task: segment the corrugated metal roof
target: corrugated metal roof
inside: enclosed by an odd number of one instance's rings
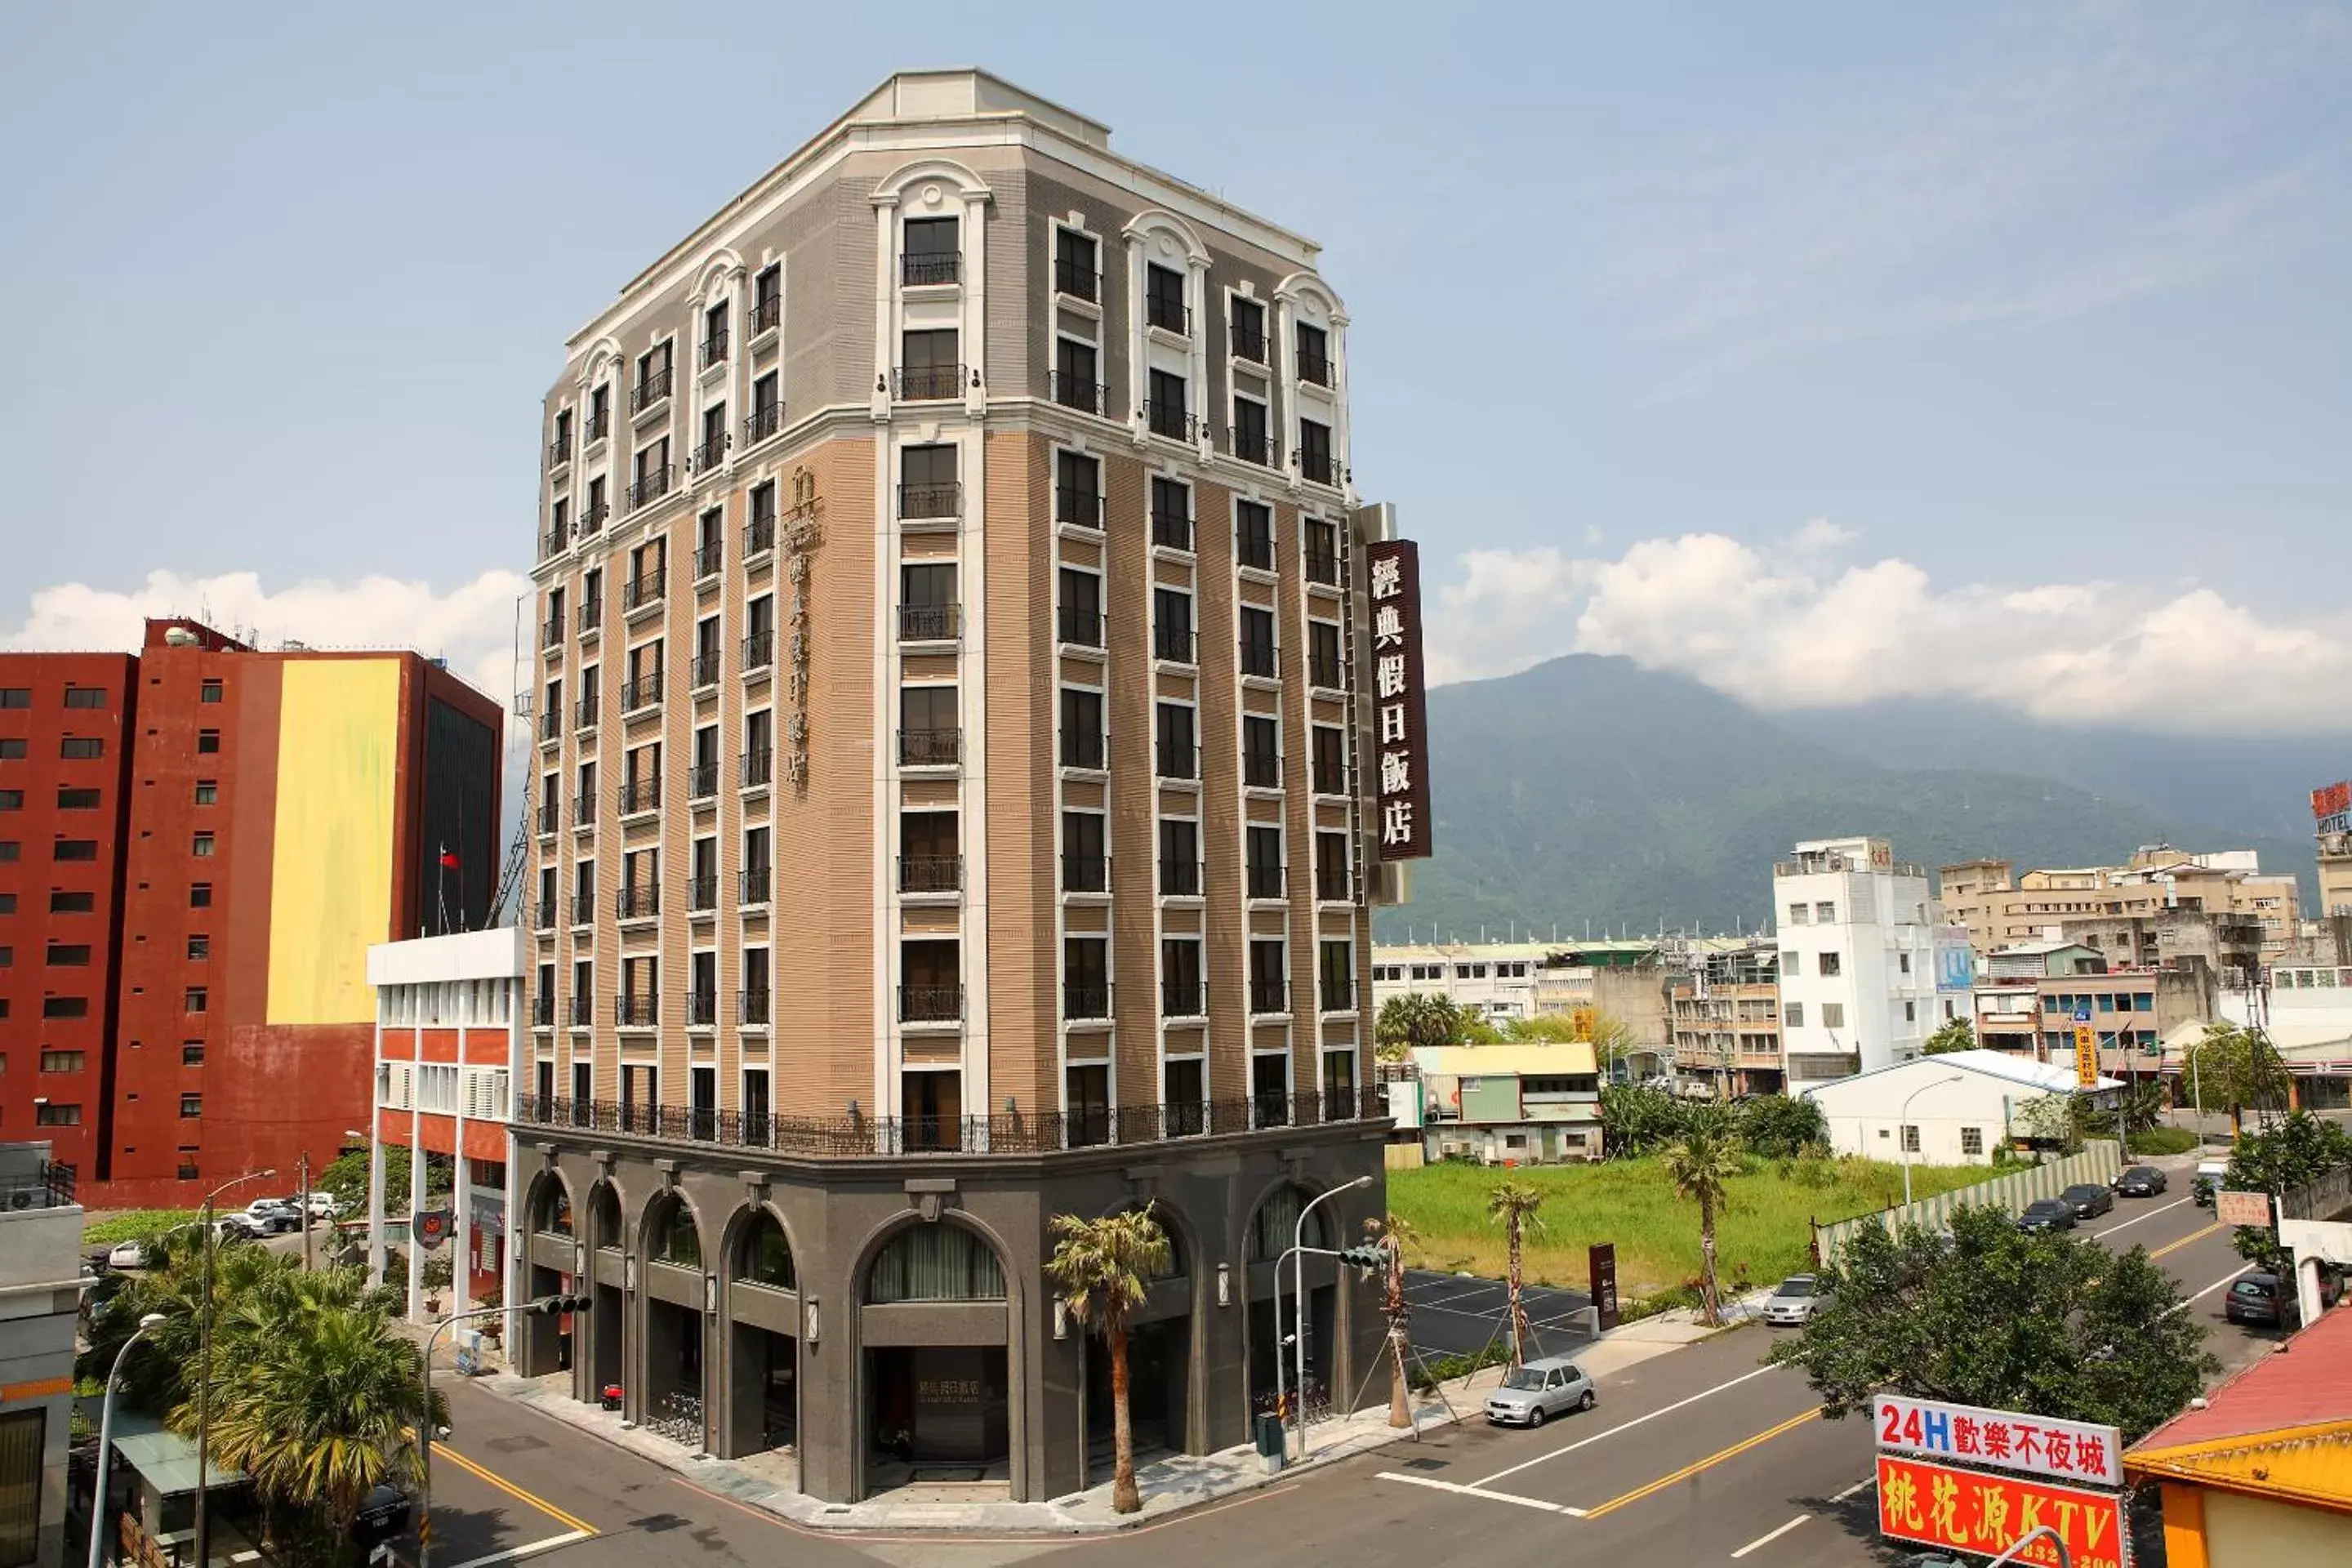
[[[2047,1092],[2073,1093],[2078,1086],[2073,1066],[2037,1062],[1996,1050],[1974,1048],[1929,1056],[1917,1057],[1804,1089],[1799,1097],[1809,1098],[1876,1075],[1924,1068],[1962,1068]],[[2091,1088],[2101,1091],[2124,1088],[2121,1080],[2102,1077]]]
[[[1412,1054],[1423,1076],[1487,1076],[1491,1075],[1547,1076],[1590,1075],[1599,1072],[1595,1049],[1591,1041],[1517,1043],[1480,1046],[1458,1046],[1416,1048]]]
[[[2174,1448],[2146,1454],[2135,1450],[2127,1468],[2134,1478],[2156,1476],[2342,1512],[2352,1512],[2352,1418],[2343,1421],[2268,1434],[2260,1439]]]
[[[2344,1426],[2352,1430],[2352,1310],[2337,1310],[2322,1317],[2271,1353],[2217,1386],[2207,1397],[2206,1408],[2189,1410],[2154,1431],[2129,1450],[2126,1460],[2182,1457],[2189,1450],[2234,1448],[2255,1437],[2266,1438],[2305,1428]],[[2352,1465],[2338,1483],[2346,1496],[2352,1500]]]

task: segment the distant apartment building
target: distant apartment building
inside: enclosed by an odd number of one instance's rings
[[[1886,840],[1859,837],[1803,841],[1774,867],[1772,895],[1778,931],[1784,1068],[1790,1086],[1875,1069],[1917,1054],[1937,1024],[1936,931],[1944,921],[1922,867],[1895,859]]]
[[[1974,1026],[1979,1047],[2042,1061],[2071,1062],[2077,1017],[2095,1028],[2104,1068],[2113,1072],[2156,1070],[2166,1044],[2186,1025],[2191,1036],[2215,1015],[2212,973],[2194,966],[2171,969],[2113,966],[2102,952],[2079,942],[2046,941],[2015,944],[1988,955],[1974,996]]]
[[[1602,1152],[1599,1068],[1591,1043],[1578,1041],[1418,1048],[1404,1070],[1383,1069],[1400,1131],[1419,1132],[1424,1160],[1470,1160],[1487,1164],[1518,1164],[1599,1159]]]
[[[2203,952],[2223,970],[2270,961],[2284,953],[2296,933],[2300,910],[2296,879],[2292,874],[2263,872],[2252,850],[2186,855],[2161,845],[2140,848],[2122,866],[2031,869],[2019,874],[2011,861],[1990,858],[1945,866],[1939,871],[1940,896],[1950,917],[1968,927],[1979,952],[2053,936],[2096,945],[2121,963],[2153,965]]]
[[[1409,994],[1439,996],[1478,1016],[1496,1020],[1530,1017],[1537,1013],[1538,977],[1551,956],[1552,949],[1531,943],[1433,943],[1374,945],[1370,971],[1374,1012],[1390,998]]]
[[[79,1175],[84,1200],[113,1207],[187,1204],[206,1186],[248,1169],[329,1160],[366,1115],[373,1005],[362,969],[369,942],[484,922],[498,870],[501,710],[432,661],[411,652],[262,651],[194,621],[151,620],[138,655],[0,654],[0,1123],[39,1128]]]
[[[66,1536],[68,1452],[72,1423],[77,1326],[80,1301],[83,1210],[77,1203],[73,1170],[54,1161],[50,1144],[21,1142],[0,1144],[0,1563],[14,1568],[57,1568],[63,1559]]]
[[[1780,951],[1770,939],[1757,939],[1733,951],[1709,951],[1694,954],[1686,967],[1667,971],[1664,980],[1676,1078],[1685,1083],[1700,1083],[1724,1093],[1780,1092],[1785,1084],[1780,1037]]]

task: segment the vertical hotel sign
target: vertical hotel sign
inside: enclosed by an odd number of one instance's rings
[[[1423,621],[1416,543],[1389,539],[1368,546],[1376,748],[1375,791],[1381,860],[1424,858],[1432,853],[1423,652]]]

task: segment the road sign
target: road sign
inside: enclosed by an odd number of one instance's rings
[[[1874,1399],[1873,1417],[1877,1447],[1885,1450],[1920,1454],[2098,1485],[2121,1486],[2121,1434],[2116,1427],[1883,1394]]]
[[[1596,1310],[1596,1331],[1605,1331],[1619,1325],[1622,1321],[1613,1244],[1593,1244],[1588,1249],[1589,1279],[1591,1300]]]
[[[2073,1021],[2077,1024],[2089,1024],[2093,1016],[2091,1009],[2086,1004],[2077,1004],[2073,1012]]]
[[[410,1226],[412,1237],[417,1246],[426,1251],[436,1250],[449,1237],[452,1220],[451,1213],[446,1210],[422,1210],[413,1215]]]
[[[2255,1191],[2221,1191],[2214,1193],[2217,1222],[2226,1226],[2266,1227],[2273,1224],[2270,1194]]]
[[[2095,1033],[2088,1025],[2078,1023],[2074,1029],[2075,1061],[2078,1088],[2087,1089],[2095,1086],[2099,1074]]]
[[[2124,1508],[2120,1493],[2101,1493],[1883,1455],[1877,1458],[1877,1490],[1881,1531],[1900,1540],[1973,1553],[1995,1555],[2040,1526],[2053,1526],[2063,1540],[2073,1568],[2124,1568]],[[2056,1568],[2061,1560],[2053,1544],[2044,1536],[2021,1551],[2012,1562]]]

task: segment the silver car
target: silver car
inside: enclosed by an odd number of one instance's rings
[[[1489,1394],[1485,1410],[1493,1424],[1539,1427],[1549,1416],[1590,1409],[1598,1402],[1593,1382],[1567,1358],[1552,1357],[1531,1361],[1507,1372],[1502,1384]]]
[[[1761,1316],[1768,1326],[1804,1326],[1828,1300],[1819,1290],[1816,1277],[1807,1274],[1785,1278],[1764,1304]]]

